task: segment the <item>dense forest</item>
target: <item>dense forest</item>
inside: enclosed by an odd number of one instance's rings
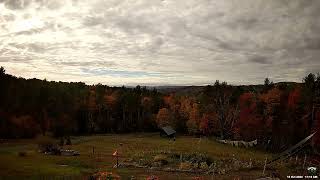
[[[77,135],[103,133],[119,133],[157,131],[159,127],[169,125],[173,127],[181,134],[208,136],[224,139],[243,140],[248,141],[257,139],[260,147],[269,148],[275,151],[280,151],[297,142],[320,128],[320,75],[310,74],[303,78],[302,83],[272,83],[267,77],[263,85],[233,86],[226,83],[217,81],[211,85],[200,87],[186,87],[179,89],[160,91],[139,86],[134,88],[118,87],[111,87],[101,84],[89,85],[79,82],[75,83],[59,82],[35,79],[26,79],[7,74],[2,66],[0,72],[0,138],[30,138],[40,134],[51,134],[57,137],[71,135]],[[320,136],[318,132],[311,142],[315,150],[320,147]]]

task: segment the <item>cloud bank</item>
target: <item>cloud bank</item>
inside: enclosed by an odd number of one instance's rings
[[[320,69],[320,0],[241,0],[187,0],[80,0],[0,0],[0,65],[5,67],[9,73],[28,78],[36,78],[60,81],[80,81],[92,84],[101,83],[111,85],[198,85],[212,83],[217,79],[234,84],[251,84],[262,83],[265,77],[269,77],[274,81],[296,81],[301,82],[301,78],[310,72],[317,73]]]

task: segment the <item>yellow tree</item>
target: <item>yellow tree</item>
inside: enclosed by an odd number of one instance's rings
[[[157,115],[156,121],[158,126],[158,127],[162,127],[170,125],[172,125],[172,118],[173,120],[171,112],[170,113],[169,109],[165,108],[161,108],[163,109],[160,109]]]

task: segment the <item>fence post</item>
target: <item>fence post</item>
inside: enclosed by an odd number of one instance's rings
[[[266,174],[265,173],[267,162],[267,156],[265,160],[265,161],[262,175]]]

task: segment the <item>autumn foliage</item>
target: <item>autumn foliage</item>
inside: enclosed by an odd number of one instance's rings
[[[157,116],[156,120],[159,127],[162,127],[172,125],[172,115],[170,111],[168,110],[170,109],[165,108],[161,108],[158,113]]]
[[[0,137],[5,138],[12,138],[33,137],[40,133],[45,134],[49,132],[56,136],[102,133],[149,131],[155,131],[164,126],[171,126],[180,133],[193,135],[214,136],[224,139],[243,140],[257,140],[263,145],[271,141],[272,147],[278,148],[276,144],[292,145],[306,136],[320,128],[319,117],[320,76],[308,75],[302,83],[273,83],[269,80],[265,80],[265,85],[238,86],[231,86],[224,82],[217,81],[213,84],[203,87],[190,87],[194,90],[187,91],[188,88],[161,93],[157,90],[138,86],[134,88],[118,87],[111,87],[99,84],[89,86],[82,83],[49,82],[45,80],[19,78],[6,74],[4,70],[0,77]],[[318,147],[320,142],[318,134],[313,140],[314,147]]]

